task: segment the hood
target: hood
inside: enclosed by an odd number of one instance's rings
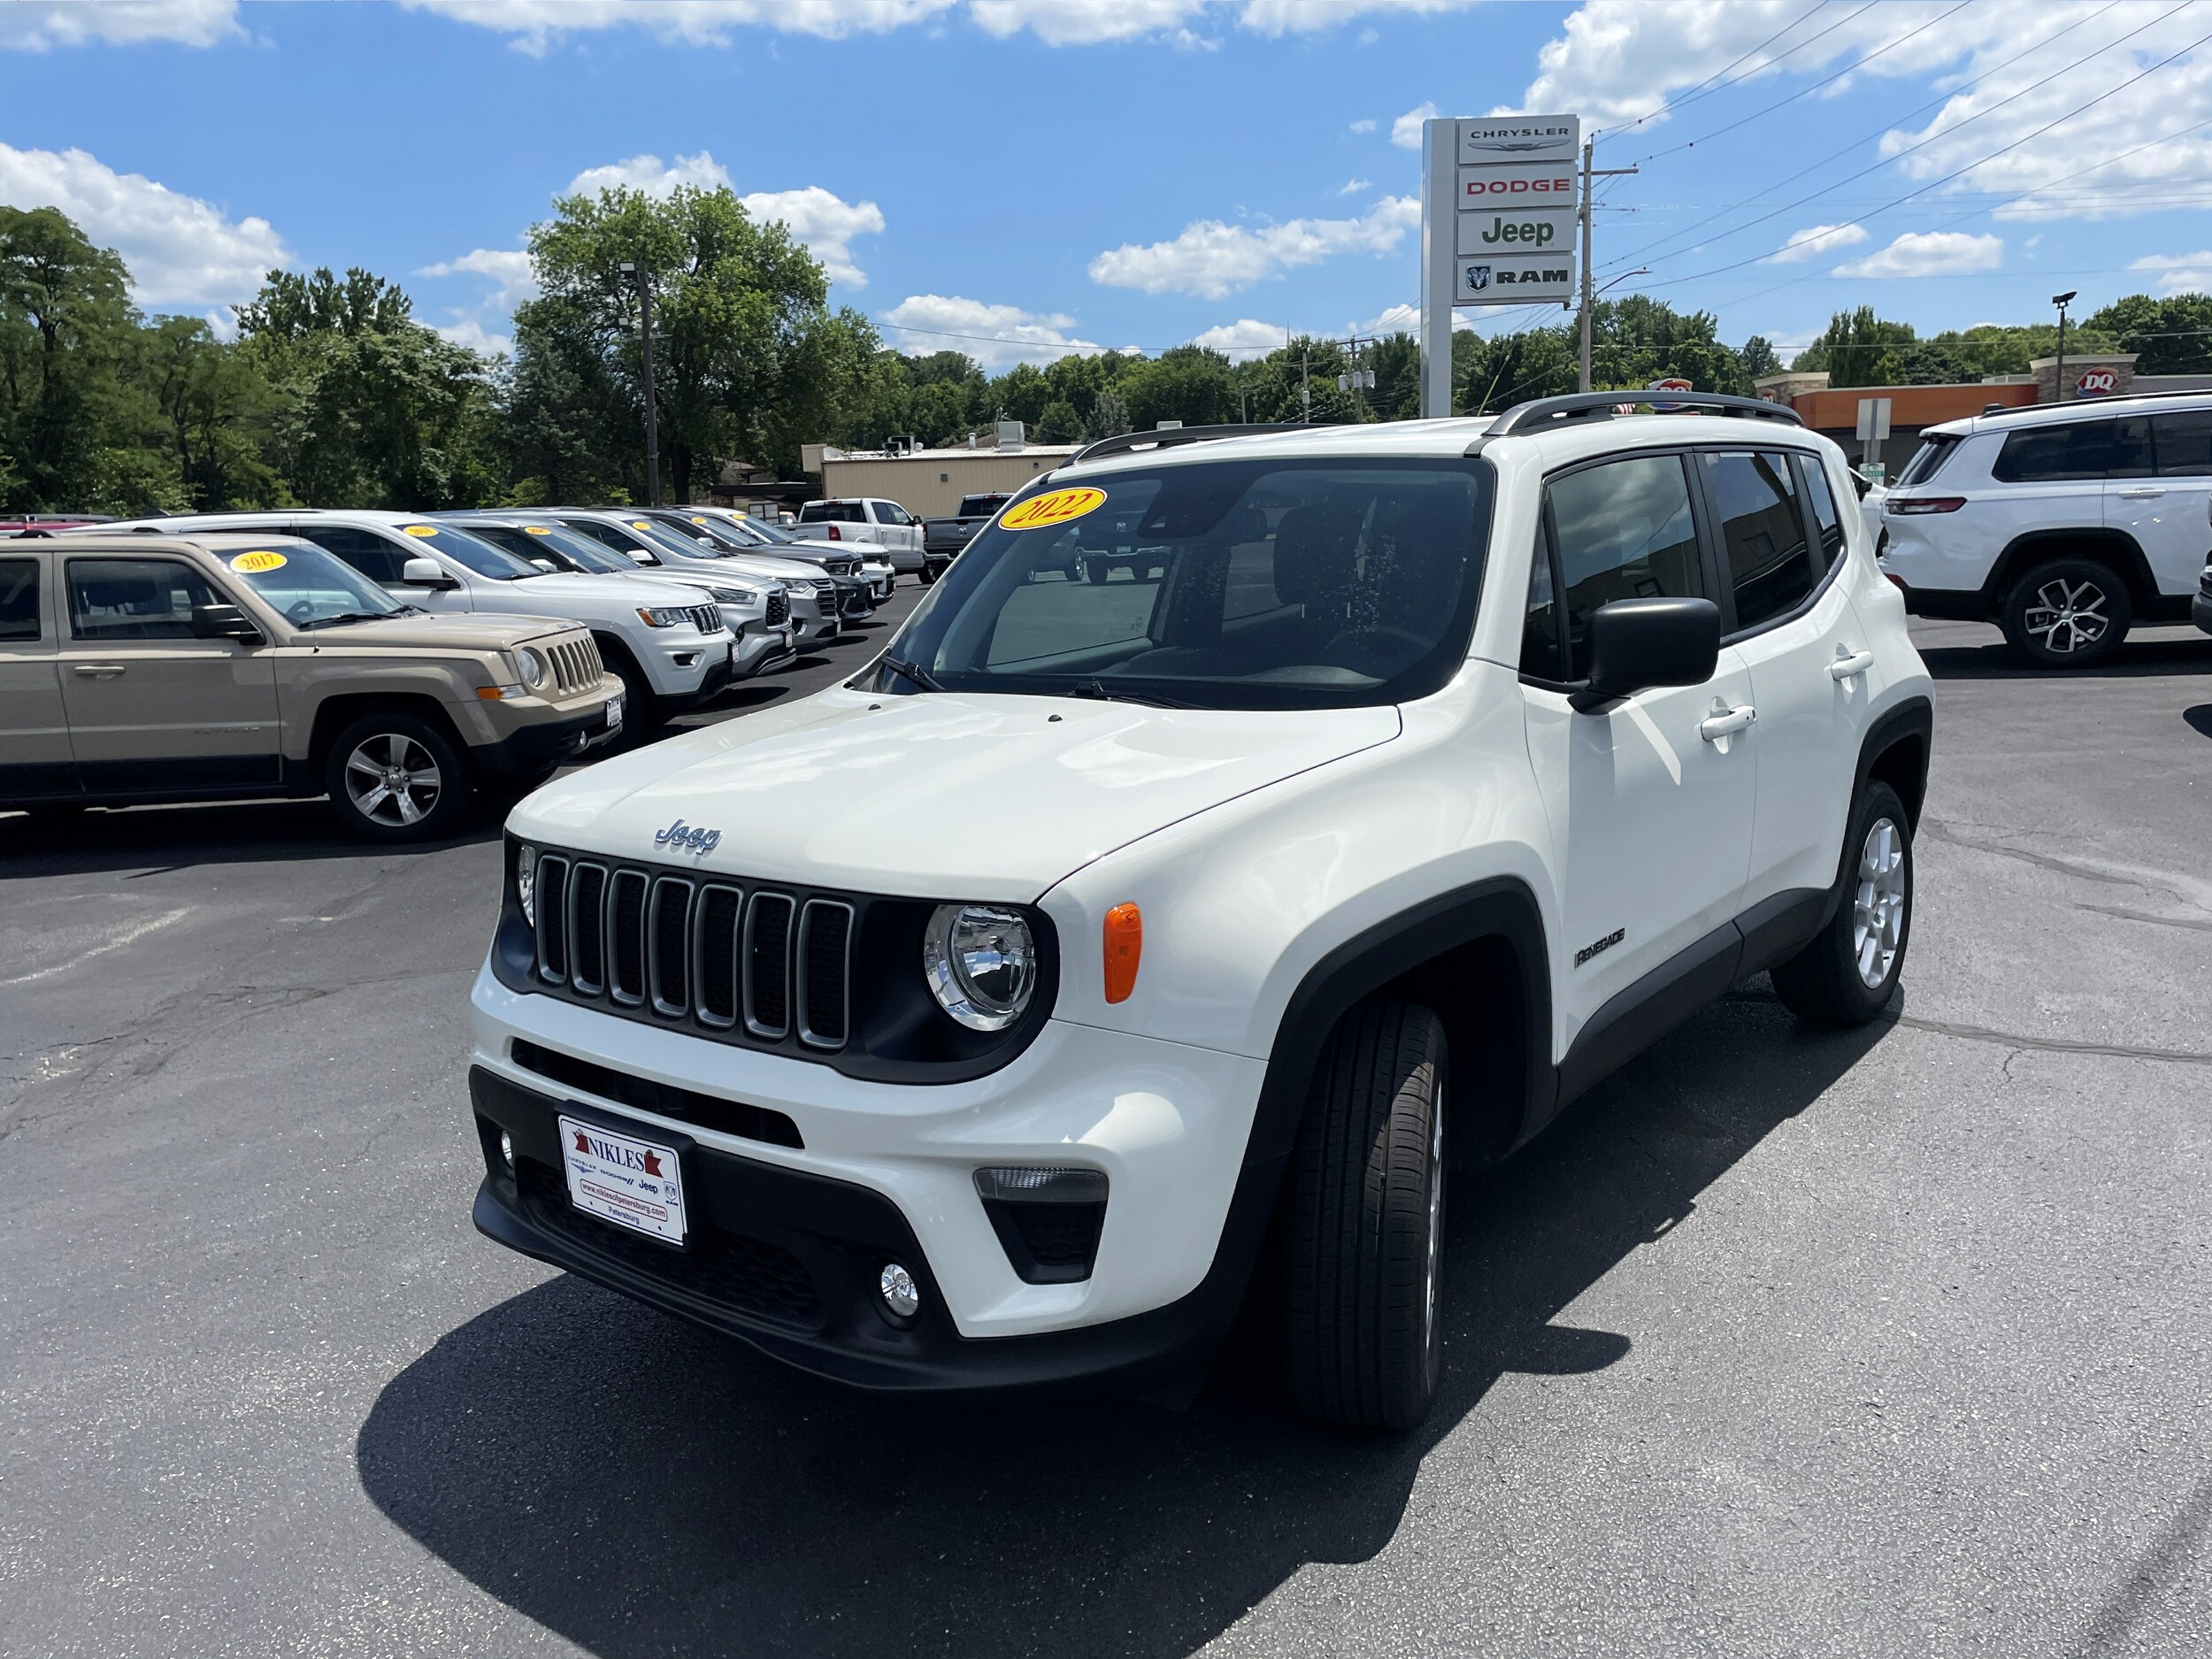
[[[1181,710],[1070,698],[955,694],[875,696],[839,689],[681,734],[564,778],[533,795],[509,821],[514,833],[618,857],[669,862],[653,838],[676,822],[720,833],[713,852],[683,860],[724,875],[917,897],[1030,902],[1071,872],[1136,839],[1239,795],[1395,738],[1402,726],[1394,706],[1286,713]]]
[[[442,613],[401,616],[335,625],[291,634],[292,645],[324,649],[366,649],[468,651],[500,650],[553,634],[583,633],[581,624],[541,617],[484,613]]]
[[[680,578],[672,579],[641,571],[636,578],[626,576],[623,588],[610,590],[601,575],[568,572],[542,574],[501,584],[517,601],[516,610],[528,610],[533,603],[571,603],[603,608],[615,601],[615,595],[635,604],[645,606],[690,607],[704,602],[699,589],[684,584]]]

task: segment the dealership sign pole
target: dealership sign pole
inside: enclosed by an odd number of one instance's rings
[[[1424,123],[1421,408],[1425,417],[1451,413],[1452,319],[1457,308],[1548,303],[1571,303],[1575,295],[1574,234],[1578,227],[1577,184],[1581,123],[1578,116],[1517,116],[1475,119],[1435,119]]]

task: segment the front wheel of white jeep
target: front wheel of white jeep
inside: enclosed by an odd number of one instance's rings
[[[1440,1374],[1439,1293],[1444,1226],[1444,1126],[1448,1072],[1448,1045],[1440,1022],[1426,1006],[1379,998],[1354,1008],[1334,1031],[1316,1067],[1285,1197],[1286,1358],[1291,1391],[1301,1410],[1328,1421],[1369,1429],[1403,1429],[1419,1423],[1430,1409]]]

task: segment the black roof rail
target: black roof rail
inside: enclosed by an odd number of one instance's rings
[[[1241,423],[1167,428],[1123,434],[1096,441],[1060,464],[1063,467],[1149,447],[1164,448],[1235,437],[1320,429],[1344,423],[1310,422],[1307,423]]]
[[[1802,426],[1805,423],[1792,407],[1755,398],[1690,391],[1624,388],[1617,391],[1578,393],[1533,400],[1511,407],[1496,419],[1479,442],[1520,434],[1549,422],[1612,419],[1621,406],[1662,402],[1678,408],[1745,418],[1775,419]]]

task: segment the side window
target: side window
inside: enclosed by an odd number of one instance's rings
[[[1802,514],[1788,457],[1778,452],[1704,453],[1700,457],[1719,529],[1740,628],[1755,627],[1793,609],[1809,595],[1817,580],[1809,553]]]
[[[568,526],[601,542],[613,551],[634,559],[637,552],[645,550],[647,558],[635,561],[641,565],[648,564],[657,565],[661,562],[647,549],[640,539],[614,526],[595,520],[565,520]]]
[[[2113,424],[2110,451],[2108,457],[2106,476],[2109,478],[2147,477],[2154,472],[2151,429],[2148,418],[2140,415],[2119,418]]]
[[[2149,422],[2154,436],[2157,473],[2162,476],[2212,476],[2212,409],[2177,411],[2153,417]]]
[[[74,558],[68,560],[66,581],[74,636],[86,640],[190,639],[192,609],[218,603],[219,597],[204,578],[183,563],[173,559]]]
[[[42,636],[38,561],[32,559],[0,559],[0,643],[37,641]]]
[[[1823,574],[1839,560],[1845,550],[1845,538],[1837,505],[1823,464],[1816,457],[1800,457],[1801,470],[1814,513],[1815,523],[1819,540],[1818,569]]]
[[[1991,472],[2000,482],[2032,482],[2102,479],[2106,474],[2115,441],[2115,421],[2105,419],[2068,423],[2016,431],[2008,435]]]
[[[406,551],[372,532],[346,526],[311,524],[296,526],[291,533],[316,543],[373,581],[389,586],[400,583]]]
[[[866,523],[866,514],[864,503],[858,501],[848,501],[833,503],[831,516],[835,521],[845,523]]]
[[[1588,617],[1608,602],[1639,597],[1708,597],[1683,460],[1678,454],[1633,457],[1592,466],[1555,480],[1548,488],[1548,495],[1564,589],[1568,680],[1584,675]]]
[[[830,518],[829,503],[810,503],[803,507],[799,518],[800,523],[814,523],[825,521]]]
[[[1540,531],[1532,559],[1519,666],[1522,676],[1553,682],[1563,681],[1559,614],[1549,537]]]

